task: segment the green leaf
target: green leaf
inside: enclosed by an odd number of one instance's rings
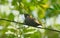
[[[41,34],[38,30],[37,32],[36,32],[33,34],[29,34],[25,35],[25,38],[30,38],[28,37],[33,38],[41,38],[42,35]]]
[[[49,38],[59,38],[59,33],[54,31],[48,30],[45,31],[45,36],[47,36]],[[50,26],[48,27],[52,29]]]
[[[10,20],[14,20],[14,16],[11,12],[8,16],[9,21]]]

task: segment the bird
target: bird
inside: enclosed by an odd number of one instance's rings
[[[24,24],[30,26],[35,27],[40,26],[41,28],[42,24],[41,23],[37,23],[34,18],[33,18],[28,14],[24,14],[25,20],[24,19]]]

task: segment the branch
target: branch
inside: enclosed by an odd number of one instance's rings
[[[60,33],[60,31],[58,30],[46,28],[36,27],[42,29],[49,30],[53,31],[58,32]]]
[[[0,18],[0,20],[9,21],[7,22],[12,22],[20,24],[24,24],[25,23],[20,23],[15,21],[4,19]]]
[[[7,22],[12,22],[20,24],[24,24],[25,23],[20,23],[15,21],[4,19],[0,18],[0,20],[9,21]],[[36,27],[42,29],[49,30],[57,32],[60,32],[59,30],[52,29],[46,28]]]

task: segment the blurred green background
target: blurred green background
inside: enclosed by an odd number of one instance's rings
[[[38,19],[40,23],[41,22],[43,26],[41,27],[52,28],[56,30],[60,30],[60,0],[0,0],[0,18],[11,20],[22,23],[24,22],[24,18],[22,14],[26,13],[32,15],[32,17],[34,17],[37,21]],[[40,29],[33,27],[27,26],[29,27],[24,27],[24,25],[23,24],[19,24],[7,21],[3,20],[0,20],[0,38],[60,38],[60,33],[58,32],[52,31],[50,30]]]

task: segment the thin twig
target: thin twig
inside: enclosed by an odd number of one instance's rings
[[[60,32],[59,30],[58,30],[47,28],[36,27],[42,29],[49,30],[57,32]]]
[[[1,19],[0,17],[0,20],[9,21],[7,22],[12,22],[20,24],[25,24],[23,23],[22,23],[10,20],[5,19]]]
[[[12,22],[20,24],[24,24],[25,23],[21,23],[14,21],[5,19],[1,19],[0,17],[0,20],[9,21],[7,22]],[[48,30],[59,32],[60,32],[59,30],[52,29],[46,28],[36,27],[38,28]]]

